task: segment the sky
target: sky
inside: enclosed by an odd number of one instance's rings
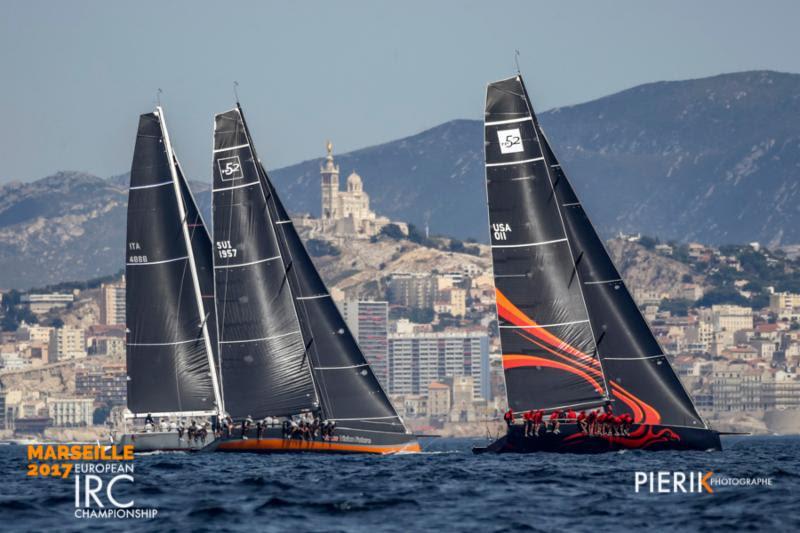
[[[800,73],[799,2],[738,0],[606,1],[352,1],[81,1],[0,0],[0,182],[37,179],[61,170],[79,170],[105,177],[129,171],[138,115],[153,110],[159,88],[175,150],[191,179],[209,180],[213,114],[234,107],[233,81],[239,82],[239,95],[262,159],[269,169],[323,156],[325,140],[330,138],[339,153],[411,135],[454,118],[481,119],[486,82],[514,74],[514,49],[520,50],[519,64],[538,110],[584,102],[642,83],[702,77],[727,72],[761,69]]]

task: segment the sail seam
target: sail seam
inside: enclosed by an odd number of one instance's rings
[[[220,340],[219,343],[223,344],[244,343],[257,342],[276,339],[288,336],[295,334],[300,333],[300,330],[296,330],[288,333],[260,338],[249,339],[237,340]]]
[[[315,370],[332,370],[349,369],[358,368],[362,367],[369,366],[367,362],[362,364],[345,366],[333,367],[316,367]]]
[[[485,166],[490,167],[507,166],[521,164],[530,163],[540,161],[544,159],[542,156],[537,158],[522,160],[505,162],[495,163],[486,163]]]
[[[492,245],[491,248],[515,248],[524,247],[537,246],[558,243],[567,241],[566,237],[561,239],[551,240],[547,241],[543,241],[532,243],[521,244],[507,245]]]
[[[541,325],[516,326],[506,325],[502,325],[498,328],[505,329],[532,329],[554,327],[569,325],[584,323],[588,323],[589,321],[587,318],[586,320],[582,320],[551,324]]]
[[[487,122],[484,124],[487,126],[493,126],[497,125],[517,123],[532,120],[531,115],[526,117],[518,118]]]
[[[237,145],[232,147],[216,149],[215,148],[214,153],[218,153],[221,152],[234,150],[243,148],[248,147],[248,144],[243,144],[241,145]]]
[[[133,186],[129,187],[129,190],[138,190],[159,187],[166,185],[168,185],[174,183],[170,180],[171,181],[167,181],[154,184],[137,186]]]
[[[126,343],[127,346],[170,346],[186,344],[198,341],[200,339],[190,339],[188,340],[171,342],[163,343]]]
[[[622,281],[622,279],[618,278],[614,279],[605,280],[597,281],[588,281],[582,283],[585,285],[596,285],[609,283],[618,282]]]
[[[659,354],[657,355],[649,356],[627,357],[629,358],[621,357],[604,357],[603,360],[618,360],[622,361],[633,360],[640,360],[653,359],[662,357],[666,357],[665,354]]]
[[[234,268],[248,266],[271,261],[273,260],[280,259],[280,255],[268,258],[252,261],[246,263],[236,264],[218,265],[214,266],[214,269],[219,269]]]
[[[188,256],[179,257],[165,260],[147,262],[137,263],[131,263],[129,262],[125,264],[128,266],[141,266],[161,264],[180,261],[183,260],[188,259]]]
[[[569,207],[574,206],[581,205],[580,202],[574,202],[570,203],[562,204],[562,207]]]
[[[242,188],[258,184],[259,182],[257,181],[253,181],[255,182],[251,182],[244,184],[229,187],[212,189],[212,192],[217,193],[215,192],[220,192],[230,190]]]

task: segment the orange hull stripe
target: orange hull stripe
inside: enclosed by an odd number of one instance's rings
[[[262,439],[232,440],[220,443],[217,449],[225,451],[255,451],[298,452],[341,452],[387,454],[402,452],[407,453],[420,453],[421,449],[418,441],[412,441],[404,444],[390,445],[364,445],[333,442],[307,441],[268,438]]]

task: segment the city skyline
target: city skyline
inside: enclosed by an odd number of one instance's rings
[[[21,4],[2,21],[0,67],[13,74],[0,89],[5,125],[0,128],[0,182],[35,179],[63,169],[82,170],[105,177],[128,171],[136,117],[154,106],[159,88],[180,156],[192,179],[207,179],[212,113],[232,106],[234,79],[256,135],[264,144],[262,156],[270,169],[317,157],[319,135],[337,138],[340,153],[406,136],[455,118],[480,118],[485,83],[514,73],[514,49],[520,50],[519,65],[531,82],[531,91],[541,110],[587,101],[646,82],[692,78],[757,68],[800,73],[800,60],[793,54],[798,38],[790,26],[800,8],[789,2],[773,2],[770,9],[742,2],[691,4],[691,18],[685,10],[623,2],[609,6],[582,3],[565,6],[513,3],[502,9],[475,3],[444,3],[426,7],[422,18],[418,10],[363,3],[286,5],[241,2],[230,13],[231,25],[216,10],[188,9],[187,3],[121,5],[89,2]],[[225,47],[209,36],[225,33]]]

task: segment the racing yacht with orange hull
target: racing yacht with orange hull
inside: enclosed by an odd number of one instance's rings
[[[631,422],[626,431],[582,431],[574,420],[563,420],[558,431],[526,435],[522,425],[511,424],[507,434],[485,448],[475,448],[475,452],[533,452],[537,451],[593,453],[625,449],[669,450],[721,450],[719,433],[710,429],[697,411],[646,322],[596,232],[538,122],[521,75],[489,84],[487,91],[485,121],[486,180],[497,309],[508,404],[517,416],[532,410],[546,413],[605,409],[617,416],[629,414]]]
[[[331,297],[258,158],[240,106],[215,116],[212,206],[213,217],[215,289],[221,383],[226,412],[237,424],[251,417],[272,421],[257,434],[255,427],[214,441],[213,449],[223,452],[265,452],[374,453],[419,452],[419,444],[392,406]],[[286,437],[285,430],[275,420],[299,415],[311,416],[335,424],[332,434],[299,440]]]

